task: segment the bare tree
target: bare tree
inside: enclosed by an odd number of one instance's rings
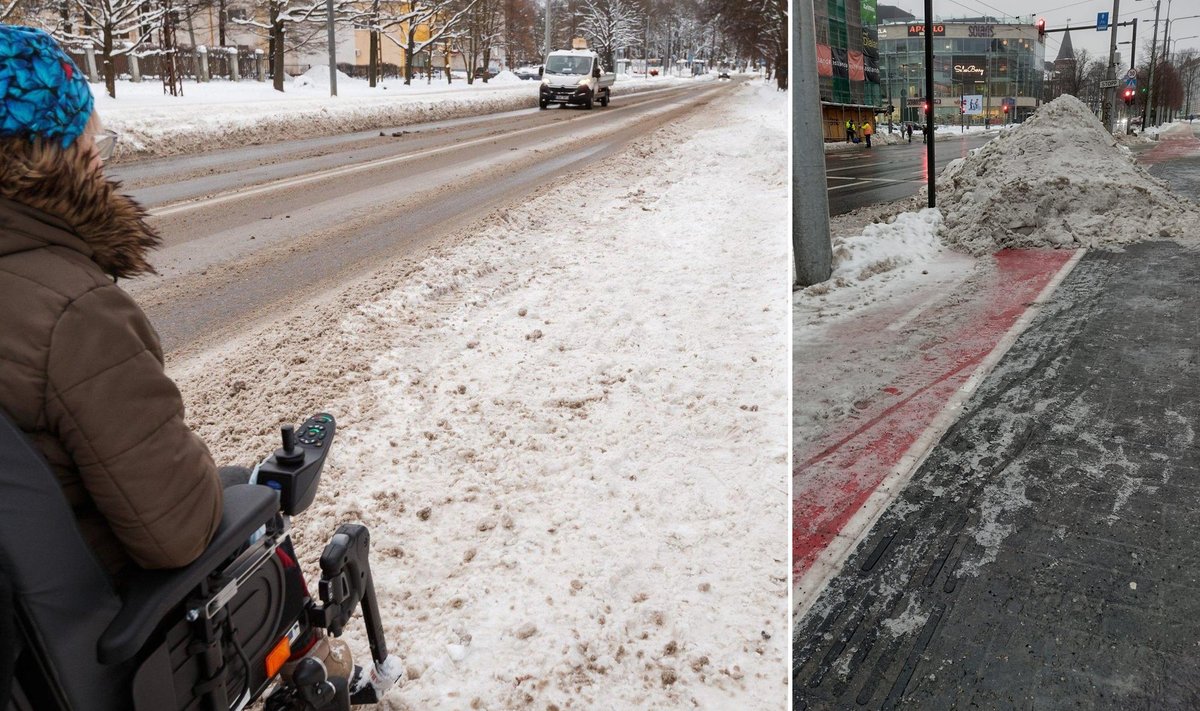
[[[458,0],[413,0],[405,4],[408,11],[404,18],[381,23],[381,27],[385,29],[395,26],[401,27],[405,42],[399,44],[404,50],[404,84],[411,84],[413,73],[413,60],[416,55],[434,47],[439,43],[443,43],[447,61],[447,72],[449,72],[449,50],[445,44],[456,38],[463,19],[471,10],[478,0],[469,0],[464,5]],[[425,40],[417,40],[418,30],[422,27],[426,27]],[[383,36],[392,39],[390,33]],[[455,10],[456,4],[461,6]]]
[[[637,9],[629,0],[584,0],[583,17],[581,28],[584,36],[588,38],[592,46],[602,58],[606,67],[613,68],[616,50],[635,46],[640,39],[644,21]]]
[[[260,7],[266,11],[267,20],[237,18],[232,21],[238,24],[254,27],[266,32],[269,39],[269,53],[274,90],[284,92],[284,57],[286,49],[294,49],[302,46],[318,34],[329,20],[327,4],[324,0],[311,0],[307,2],[294,4],[289,0],[266,0]],[[335,0],[333,8],[333,21],[345,21],[359,15],[358,11],[350,10],[350,0]],[[288,30],[289,26],[300,26],[308,23],[317,27],[306,36],[292,37]]]
[[[474,82],[476,67],[483,67],[483,82],[487,82],[492,50],[503,34],[503,17],[500,0],[476,0],[464,19],[464,55],[466,59],[468,85]]]
[[[115,84],[116,72],[113,58],[134,53],[151,39],[151,33],[159,24],[166,7],[158,3],[152,4],[139,0],[71,0],[73,6],[82,16],[82,23],[73,24],[61,17],[51,29],[53,36],[64,44],[77,45],[88,43],[99,48],[107,94],[115,99]]]

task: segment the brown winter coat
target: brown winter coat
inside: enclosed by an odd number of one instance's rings
[[[131,560],[146,568],[180,567],[194,560],[209,542],[221,515],[222,491],[212,458],[204,443],[185,425],[182,396],[165,373],[159,339],[144,313],[113,279],[152,271],[144,256],[160,239],[143,221],[143,210],[87,165],[89,157],[74,147],[67,150],[14,138],[0,139],[0,408],[35,442],[57,475],[85,538],[109,572],[115,574]]]

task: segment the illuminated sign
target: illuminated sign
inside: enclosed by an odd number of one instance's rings
[[[954,78],[959,81],[982,81],[987,68],[987,58],[980,56],[967,56],[965,57],[960,55],[954,58]]]
[[[908,36],[923,36],[925,26],[922,24],[908,24]],[[932,24],[933,36],[945,36],[945,24]]]

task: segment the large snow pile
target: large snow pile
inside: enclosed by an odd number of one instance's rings
[[[946,243],[977,255],[1012,247],[1085,247],[1126,243],[1153,238],[1171,239],[1195,234],[1200,225],[1200,212],[1196,205],[1171,193],[1165,183],[1150,176],[1113,138],[1085,105],[1073,96],[1064,95],[1045,105],[1018,129],[1004,132],[966,158],[953,161],[942,176],[940,200],[945,220],[942,236]]]

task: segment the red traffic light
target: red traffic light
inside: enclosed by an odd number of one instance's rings
[[[1006,103],[1003,107],[1003,111],[1006,115],[1010,110],[1010,106]]]
[[[1134,89],[1128,86],[1123,92],[1122,96],[1124,101],[1127,105],[1133,103],[1136,93]]]
[[[1044,38],[1045,33],[1046,29],[1046,20],[1043,18],[1039,18],[1036,23],[1039,38]]]

